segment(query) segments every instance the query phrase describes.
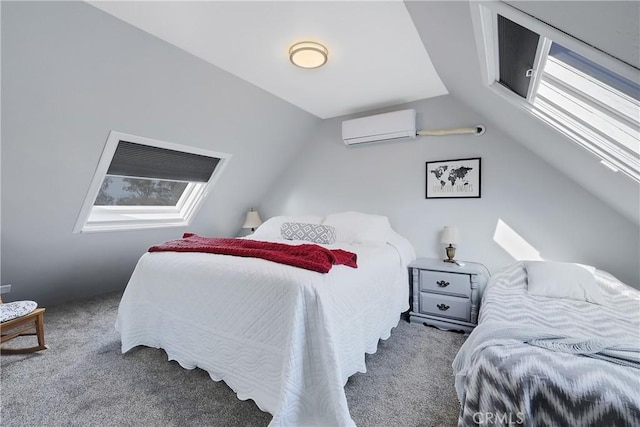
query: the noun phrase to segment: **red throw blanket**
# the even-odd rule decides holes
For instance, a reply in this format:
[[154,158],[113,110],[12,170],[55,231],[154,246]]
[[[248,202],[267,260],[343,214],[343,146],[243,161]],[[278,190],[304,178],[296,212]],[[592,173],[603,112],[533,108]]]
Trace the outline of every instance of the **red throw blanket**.
[[260,258],[279,263],[323,273],[328,273],[333,265],[345,265],[357,269],[357,254],[339,249],[329,249],[313,244],[290,245],[281,243],[258,241],[254,240],[230,238],[208,238],[185,232],[182,239],[172,240],[149,248],[149,252],[169,251],[174,252],[200,252],[247,257]]

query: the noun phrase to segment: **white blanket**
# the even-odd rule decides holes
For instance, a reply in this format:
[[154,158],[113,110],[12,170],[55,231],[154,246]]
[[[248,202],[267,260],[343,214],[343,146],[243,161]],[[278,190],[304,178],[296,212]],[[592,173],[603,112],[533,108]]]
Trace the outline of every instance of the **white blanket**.
[[189,369],[198,367],[207,371],[214,381],[224,380],[237,394],[239,399],[253,399],[260,409],[273,413],[272,426],[323,425],[352,425],[343,386],[351,374],[366,371],[364,354],[376,352],[378,339],[387,339],[399,320],[399,314],[408,309],[408,288],[407,265],[415,256],[411,244],[399,237],[392,246],[326,245],[330,248],[340,248],[358,253],[358,269],[335,265],[327,275],[259,259],[199,253],[156,252],[142,255],[120,302],[116,327],[121,334],[123,353],[138,345],[165,349],[170,359]]

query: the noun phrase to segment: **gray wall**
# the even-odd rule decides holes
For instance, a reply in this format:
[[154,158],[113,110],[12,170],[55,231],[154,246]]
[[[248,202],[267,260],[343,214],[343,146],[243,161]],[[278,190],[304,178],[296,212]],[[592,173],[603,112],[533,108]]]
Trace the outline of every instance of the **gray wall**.
[[[493,271],[514,261],[513,257],[492,238],[500,219],[538,251],[543,259],[591,264],[612,273],[630,285],[637,287],[640,282],[638,263],[640,256],[638,226],[612,209],[530,151],[494,127],[489,126],[484,136],[420,137],[413,141],[383,143],[346,147],[341,140],[341,118],[325,121],[319,131],[275,184],[261,207],[261,213],[266,217],[277,214],[327,213],[345,210],[355,210],[388,216],[394,228],[413,243],[419,256],[444,257],[444,250],[438,242],[443,225],[457,225],[463,238],[456,255],[458,259],[481,262]],[[425,161],[482,157],[482,197],[478,199],[457,199],[441,200],[425,199]],[[472,111],[450,95],[391,108],[390,110],[417,108],[419,127],[425,129],[444,129],[483,123],[484,117]]]
[[[471,17],[469,1],[406,1],[406,6],[438,73],[441,77],[450,94],[483,116],[489,125],[500,128],[516,142],[524,145],[564,174],[636,224],[640,226],[640,184],[621,173],[614,173],[600,164],[599,159],[562,134],[500,96],[483,84]],[[526,2],[516,1],[512,4],[576,38],[586,41],[600,49],[626,61],[637,67],[640,54],[637,47],[640,43],[640,3],[624,1],[546,1]],[[470,2],[474,8],[478,2]]]
[[[459,225],[463,239],[458,258],[484,262],[493,270],[513,260],[492,238],[498,219],[502,219],[548,259],[577,261],[597,265],[638,286],[637,187],[606,174],[598,164],[572,145],[483,90],[479,79],[469,19],[467,3],[410,2],[408,7],[443,80],[454,95],[417,103],[421,126],[432,129],[486,122],[489,130],[484,137],[457,136],[347,148],[340,141],[340,118],[323,122],[305,112],[213,66],[81,2],[2,2],[1,54],[2,90],[1,203],[1,282],[14,284],[6,300],[29,298],[47,305],[123,288],[138,258],[150,245],[179,236],[186,228],[83,234],[71,232],[110,129],[233,154],[232,160],[188,231],[217,236],[235,235],[249,206],[260,206],[263,218],[280,213],[327,212],[350,209],[387,214],[397,230],[410,238],[421,256],[442,256],[436,237],[443,224]],[[483,198],[470,200],[424,200],[424,161],[479,156],[483,159]],[[600,187],[619,189],[600,196],[626,214],[625,218],[558,171],[568,164],[579,164],[584,176],[598,180]],[[557,170],[515,141],[532,145],[537,141]],[[428,45],[438,39],[441,45]]]
[[300,147],[299,143],[319,125],[320,120],[266,92],[135,28],[83,2],[2,2],[2,99],[1,214],[2,284],[11,283],[14,287],[4,300],[33,299],[47,305],[124,288],[139,256],[152,244],[181,236],[183,228],[85,234],[71,233],[108,134],[114,130],[233,154],[232,159],[189,230],[206,235],[227,236],[237,232],[249,207],[257,205],[274,178]]

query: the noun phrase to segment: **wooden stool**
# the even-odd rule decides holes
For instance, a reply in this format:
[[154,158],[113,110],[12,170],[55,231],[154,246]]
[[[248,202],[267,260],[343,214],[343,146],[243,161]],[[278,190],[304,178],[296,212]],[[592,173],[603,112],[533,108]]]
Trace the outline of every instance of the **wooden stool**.
[[[33,347],[10,349],[0,348],[0,354],[18,354],[29,353],[49,348],[45,345],[44,328],[44,316],[45,308],[36,308],[35,310],[23,316],[0,323],[0,345],[19,336],[24,336],[33,335],[37,336],[38,345]],[[0,298],[0,304],[3,302]]]

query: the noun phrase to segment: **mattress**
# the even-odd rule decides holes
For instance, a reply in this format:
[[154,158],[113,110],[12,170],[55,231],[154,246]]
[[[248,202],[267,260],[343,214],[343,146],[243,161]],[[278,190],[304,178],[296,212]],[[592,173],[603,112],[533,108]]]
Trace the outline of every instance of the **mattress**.
[[408,288],[407,265],[416,257],[407,239],[396,236],[391,244],[377,245],[336,244],[323,246],[356,252],[358,259],[358,269],[335,265],[327,275],[260,259],[200,253],[157,252],[144,254],[139,261],[126,288],[119,307],[116,328],[120,332],[123,353],[139,345],[165,349],[169,359],[188,369],[199,368],[206,370],[214,381],[224,380],[236,393],[239,399],[253,399],[260,409],[273,414],[272,426],[319,425],[353,425],[344,392],[346,380],[356,372],[366,372],[365,353],[375,353],[379,339],[386,339],[398,322],[400,313],[408,309]]
[[[597,358],[593,355],[579,355],[556,351],[505,338],[483,343],[473,342],[473,333],[456,358],[454,365],[461,407],[459,426],[481,425],[568,426],[631,426],[640,425],[640,370],[636,367]],[[612,275],[596,270],[596,280],[607,301],[605,306],[582,301],[534,296],[527,294],[527,278],[524,266],[520,261],[492,277],[483,297],[478,326],[505,324],[520,326],[530,330],[552,330],[559,335],[570,337],[589,337],[591,341],[623,342],[636,349],[640,346],[640,293],[616,280]]]

